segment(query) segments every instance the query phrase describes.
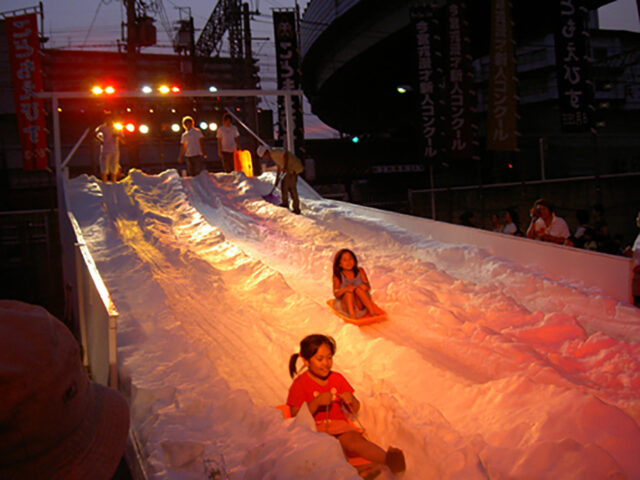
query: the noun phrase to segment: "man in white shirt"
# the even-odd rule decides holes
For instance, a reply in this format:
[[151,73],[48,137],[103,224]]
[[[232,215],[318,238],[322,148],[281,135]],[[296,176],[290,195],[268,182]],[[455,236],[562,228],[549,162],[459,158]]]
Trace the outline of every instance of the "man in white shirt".
[[527,230],[527,237],[533,239],[541,240],[558,244],[572,244],[568,240],[570,233],[567,222],[562,218],[555,215],[554,210],[554,206],[550,201],[541,198],[535,202],[530,212],[531,218],[531,222]]
[[186,160],[188,176],[195,176],[202,170],[203,164],[203,159],[207,157],[204,151],[204,136],[200,130],[194,127],[194,120],[191,116],[186,116],[182,119],[182,123],[185,130],[181,137],[181,148],[178,160],[179,163],[182,163],[183,156]]
[[119,143],[123,141],[122,133],[115,128],[110,113],[106,113],[104,122],[95,129],[94,134],[95,138],[101,143],[99,161],[103,183],[110,179],[113,183],[117,181],[117,176],[120,170],[119,157]]
[[223,170],[227,173],[234,171],[234,152],[239,149],[238,141],[239,133],[237,127],[231,123],[231,117],[229,113],[224,113],[222,117],[222,126],[219,127],[216,134],[218,146],[218,152],[223,164]]

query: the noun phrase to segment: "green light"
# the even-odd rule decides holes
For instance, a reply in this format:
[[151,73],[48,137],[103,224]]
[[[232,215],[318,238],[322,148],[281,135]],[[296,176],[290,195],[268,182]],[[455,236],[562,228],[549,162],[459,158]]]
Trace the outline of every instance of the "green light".
[[353,136],[355,137],[352,137],[351,141],[354,143],[358,143],[360,139],[359,138],[358,136]]

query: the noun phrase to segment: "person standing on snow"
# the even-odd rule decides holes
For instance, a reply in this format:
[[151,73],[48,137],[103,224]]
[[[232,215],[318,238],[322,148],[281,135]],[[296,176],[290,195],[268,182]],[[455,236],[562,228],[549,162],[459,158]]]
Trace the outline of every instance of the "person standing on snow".
[[264,145],[260,145],[257,149],[257,155],[261,158],[267,159],[271,158],[277,167],[277,171],[274,188],[278,185],[281,173],[285,172],[281,184],[282,202],[280,206],[289,208],[289,195],[291,195],[293,205],[292,211],[296,214],[300,214],[300,204],[297,189],[297,180],[298,176],[304,169],[301,161],[297,156],[285,149],[281,148],[269,148]]
[[119,155],[119,144],[124,141],[122,134],[115,126],[111,117],[111,113],[107,112],[103,123],[94,130],[94,135],[100,144],[100,150],[99,163],[103,182],[111,181],[116,183],[118,174],[120,170]]
[[204,136],[200,129],[195,127],[193,117],[186,116],[182,118],[182,123],[185,130],[181,137],[181,148],[178,159],[178,163],[182,163],[183,157],[186,158],[187,170],[189,176],[195,176],[202,170],[204,158],[208,158],[204,152]]
[[231,115],[228,113],[224,113],[222,117],[222,126],[218,128],[216,135],[218,146],[218,154],[222,161],[224,172],[229,173],[234,170],[234,152],[239,149],[238,139],[239,135],[238,128],[234,125],[232,125]]

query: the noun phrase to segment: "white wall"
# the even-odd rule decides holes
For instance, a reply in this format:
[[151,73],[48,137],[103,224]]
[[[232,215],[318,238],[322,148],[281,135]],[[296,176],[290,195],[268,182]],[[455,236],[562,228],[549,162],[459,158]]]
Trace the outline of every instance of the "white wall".
[[608,295],[621,301],[632,302],[631,291],[632,268],[631,259],[625,257],[606,254],[498,233],[436,221],[428,219],[379,210],[352,204],[348,204],[353,211],[366,215],[373,212],[387,221],[418,235],[425,235],[442,242],[459,245],[472,245],[484,249],[496,257],[502,257],[524,266],[534,266],[552,278],[581,281],[587,285],[600,288]]

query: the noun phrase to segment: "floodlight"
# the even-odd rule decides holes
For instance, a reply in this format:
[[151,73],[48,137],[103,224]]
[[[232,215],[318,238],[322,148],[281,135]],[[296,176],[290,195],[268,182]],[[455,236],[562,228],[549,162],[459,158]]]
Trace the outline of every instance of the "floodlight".
[[125,129],[129,132],[131,133],[135,131],[135,125],[132,123],[130,122],[126,124]]
[[179,86],[175,86],[175,85],[171,87],[171,92],[174,93],[179,93],[181,90]]
[[158,89],[159,92],[163,94],[166,94],[170,92],[170,88],[166,85],[161,85]]
[[149,128],[147,125],[143,124],[139,126],[139,129],[138,129],[141,134],[146,134],[149,132]]
[[216,87],[212,85],[212,86],[209,87],[209,91],[213,93],[213,92],[217,92],[218,91],[217,87]]
[[207,122],[203,121],[199,124],[201,130],[206,130],[208,129],[208,125]]
[[92,93],[96,95],[99,95],[103,93],[103,89],[99,86],[94,86],[91,90]]
[[171,130],[174,132],[179,132],[180,130],[180,125],[177,123],[173,123],[171,126]]
[[358,143],[360,139],[359,138],[358,136],[353,136],[351,140],[354,143]]
[[104,90],[105,93],[107,94],[111,94],[115,93],[115,88],[112,86],[107,86]]
[[210,122],[208,128],[209,126],[209,130],[214,131],[215,131],[219,128],[218,127],[217,123],[213,122]]
[[113,124],[115,129],[119,131],[122,131],[124,127],[122,123],[120,122],[116,122]]
[[141,90],[143,93],[148,94],[152,93],[153,89],[150,86],[146,85],[142,87]]

